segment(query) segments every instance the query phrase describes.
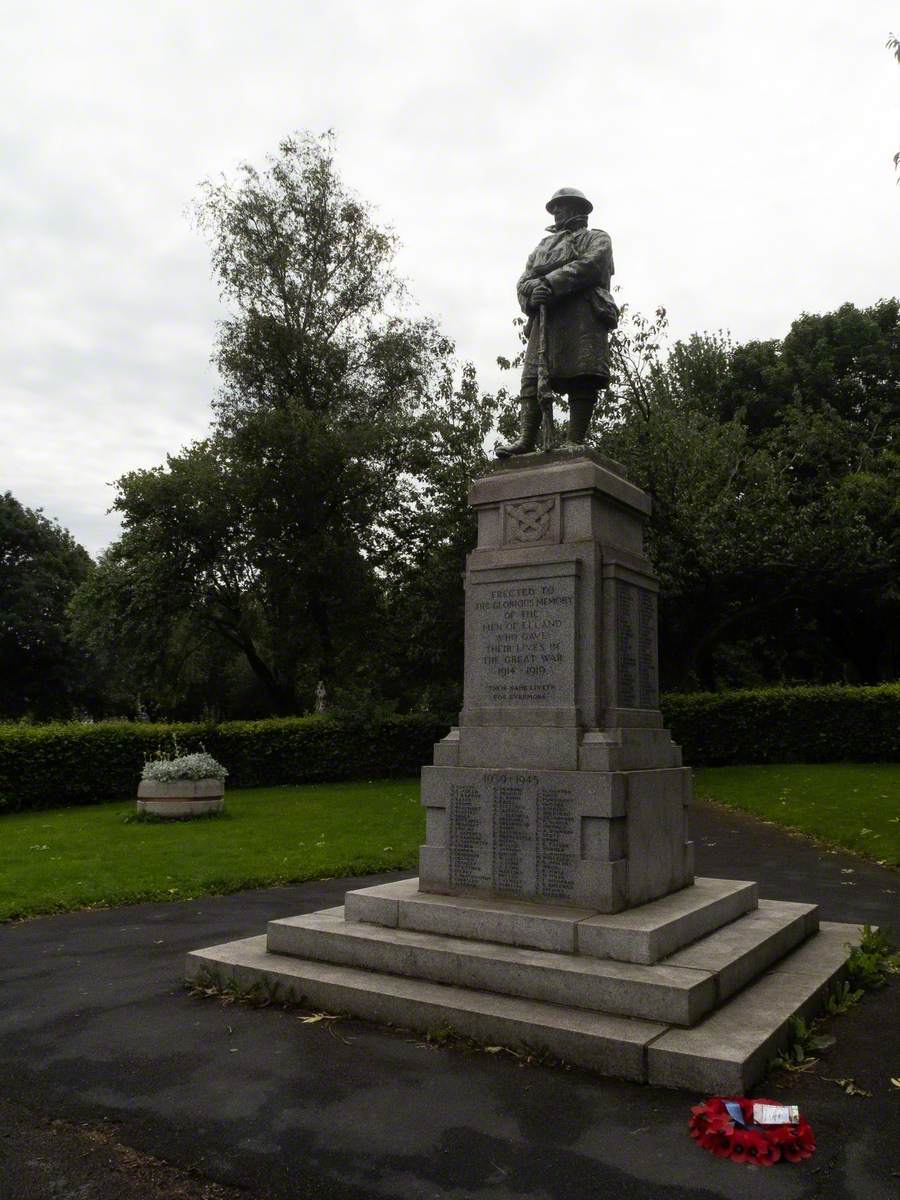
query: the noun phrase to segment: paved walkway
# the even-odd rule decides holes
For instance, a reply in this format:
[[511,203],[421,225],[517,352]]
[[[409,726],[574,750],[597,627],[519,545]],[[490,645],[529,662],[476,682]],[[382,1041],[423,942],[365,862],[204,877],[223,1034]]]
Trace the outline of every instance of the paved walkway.
[[[261,932],[267,919],[339,904],[345,888],[375,881],[356,879],[261,890],[229,896],[70,914],[0,927],[0,1200],[158,1200],[162,1197],[361,1200],[365,1198],[527,1200],[756,1198],[771,1200],[894,1200],[900,1180],[900,1093],[889,1081],[900,1073],[897,985],[871,998],[833,1023],[838,1042],[814,1073],[769,1084],[779,1099],[799,1102],[818,1135],[819,1150],[807,1164],[766,1169],[725,1163],[697,1149],[686,1132],[692,1095],[594,1077],[584,1072],[521,1066],[509,1056],[426,1048],[414,1035],[344,1020],[333,1027],[301,1023],[295,1013],[252,1010],[189,997],[179,985],[185,951]],[[694,822],[698,874],[760,880],[762,896],[819,902],[822,919],[890,924],[900,933],[900,876],[848,855],[828,852],[745,816],[698,804]],[[830,1078],[852,1078],[873,1097],[850,1097]]]

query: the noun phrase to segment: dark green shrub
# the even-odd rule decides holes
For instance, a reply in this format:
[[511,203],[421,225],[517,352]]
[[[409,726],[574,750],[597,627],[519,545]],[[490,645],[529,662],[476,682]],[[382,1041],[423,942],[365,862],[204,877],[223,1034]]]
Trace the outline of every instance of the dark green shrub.
[[135,795],[144,759],[159,749],[171,750],[173,734],[181,751],[188,754],[203,747],[228,768],[228,787],[261,786],[358,778],[415,775],[423,764],[431,761],[433,743],[446,734],[450,722],[431,716],[385,717],[362,725],[315,716],[225,723],[217,725],[116,723],[96,724],[0,725],[0,811],[26,810],[128,798]]
[[[144,760],[160,748],[171,750],[173,734],[186,754],[204,747],[229,769],[228,787],[262,786],[417,774],[422,765],[431,761],[433,743],[446,734],[449,722],[430,715],[376,717],[358,721],[317,716],[210,724],[143,724],[139,723],[0,725],[0,810],[26,810],[133,797]],[[875,687],[809,687],[764,689],[715,694],[668,695],[661,700],[664,717],[690,766],[783,762],[900,761],[900,684]]]
[[670,695],[662,697],[663,716],[675,739],[682,747],[686,764],[697,766],[756,764],[783,762],[900,761],[900,683],[871,687],[826,686],[758,689],[731,692]]

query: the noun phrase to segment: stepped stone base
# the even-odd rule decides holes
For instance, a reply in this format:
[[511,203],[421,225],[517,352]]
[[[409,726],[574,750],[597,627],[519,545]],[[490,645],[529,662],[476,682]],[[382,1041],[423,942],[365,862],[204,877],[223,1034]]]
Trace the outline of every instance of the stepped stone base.
[[755,883],[702,879],[678,893],[616,915],[522,902],[418,893],[416,879],[349,892],[343,907],[271,921],[266,935],[190,953],[186,967],[189,980],[210,972],[246,985],[263,980],[305,1005],[426,1031],[442,1025],[484,1042],[529,1046],[590,1069],[636,1080],[707,1091],[739,1091],[753,1084],[785,1039],[790,1016],[812,1012],[842,968],[857,927],[819,923],[815,905],[758,900]]

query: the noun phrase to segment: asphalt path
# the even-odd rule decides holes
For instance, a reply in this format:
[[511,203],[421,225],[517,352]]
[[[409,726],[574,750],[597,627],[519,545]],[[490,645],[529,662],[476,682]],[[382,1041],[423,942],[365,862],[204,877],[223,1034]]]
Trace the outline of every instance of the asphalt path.
[[[576,1069],[524,1066],[510,1055],[430,1047],[414,1034],[352,1021],[304,1024],[296,1012],[257,1010],[189,996],[180,983],[186,951],[262,932],[268,919],[340,904],[345,889],[377,881],[372,877],[47,917],[0,927],[0,1197],[4,1200],[94,1200],[362,1198],[528,1200],[739,1198],[893,1200],[900,1189],[900,1088],[900,1027],[896,984],[829,1023],[838,1040],[812,1073],[767,1080],[756,1092],[799,1104],[818,1135],[818,1151],[808,1163],[762,1169],[719,1160],[697,1148],[686,1132],[693,1094],[601,1078]],[[755,819],[698,803],[693,817],[698,874],[759,880],[763,897],[818,902],[821,919],[890,925],[900,934],[900,875],[844,853],[828,851]],[[851,1079],[871,1096],[847,1095],[841,1080]]]

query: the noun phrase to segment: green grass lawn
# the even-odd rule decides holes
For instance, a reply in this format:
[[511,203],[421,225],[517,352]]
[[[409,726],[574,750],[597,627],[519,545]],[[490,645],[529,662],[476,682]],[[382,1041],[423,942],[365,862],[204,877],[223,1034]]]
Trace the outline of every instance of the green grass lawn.
[[894,867],[900,865],[900,763],[877,764],[832,764],[816,765],[794,764],[700,769],[696,772],[695,793],[788,827]]
[[[154,899],[177,899],[256,886],[416,867],[418,845],[424,840],[424,811],[419,803],[419,780],[387,780],[229,791],[225,818],[166,823],[125,822],[134,811],[134,801],[0,816],[0,920],[57,911]],[[833,764],[711,768],[697,771],[697,793],[895,866],[900,862],[900,764]]]
[[135,808],[134,801],[0,816],[0,920],[49,912],[154,899],[171,900],[262,885],[415,867],[418,847],[424,839],[424,809],[419,805],[419,780],[384,780],[228,791],[226,798],[227,816],[161,823],[123,821]]

